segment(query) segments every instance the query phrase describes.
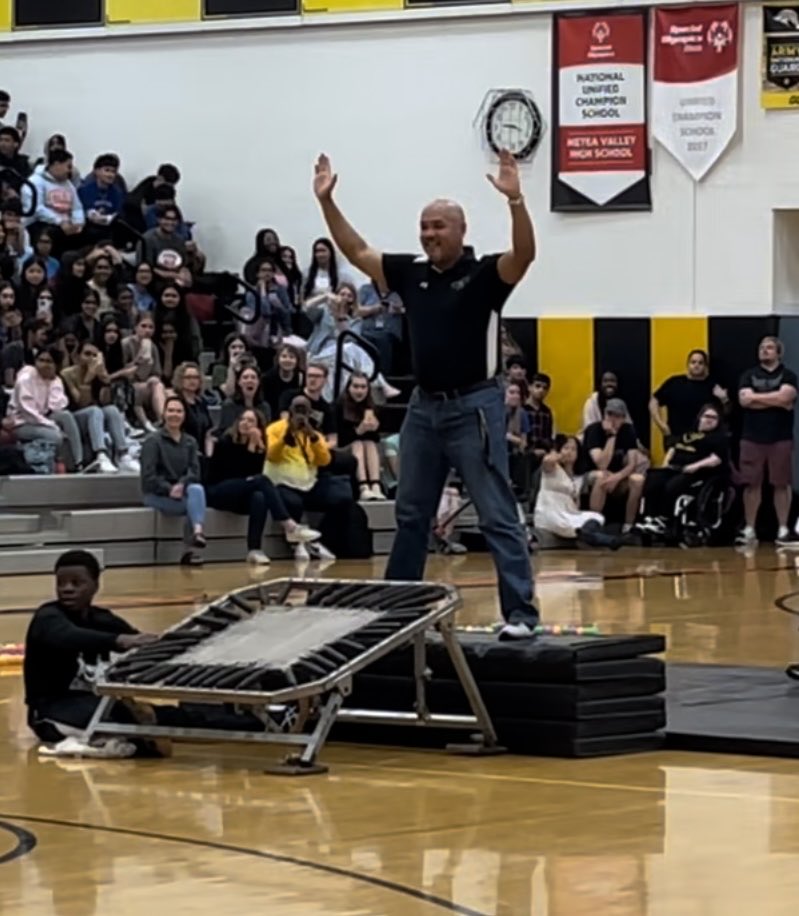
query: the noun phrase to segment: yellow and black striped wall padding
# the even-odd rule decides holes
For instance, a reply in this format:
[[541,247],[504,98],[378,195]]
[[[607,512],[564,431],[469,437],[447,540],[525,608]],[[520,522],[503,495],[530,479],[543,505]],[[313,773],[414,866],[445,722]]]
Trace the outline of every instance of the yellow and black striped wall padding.
[[503,323],[523,352],[528,366],[528,375],[535,371],[545,372],[553,379],[549,400],[559,432],[574,432],[580,428],[584,401],[596,389],[603,371],[614,371],[619,377],[621,395],[627,404],[641,441],[652,448],[654,459],[659,460],[663,454],[660,434],[650,425],[648,402],[651,394],[667,376],[684,372],[687,354],[693,348],[709,352],[712,376],[733,393],[742,372],[757,363],[757,343],[765,335],[780,335],[786,344],[785,363],[799,372],[799,317],[753,316],[602,318],[508,318]]

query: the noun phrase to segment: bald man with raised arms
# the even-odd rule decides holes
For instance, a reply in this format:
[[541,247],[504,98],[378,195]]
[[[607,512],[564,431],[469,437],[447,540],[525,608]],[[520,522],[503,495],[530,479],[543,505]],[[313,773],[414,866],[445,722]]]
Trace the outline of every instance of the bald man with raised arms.
[[369,245],[346,220],[332,197],[338,179],[327,156],[320,156],[315,166],[314,189],[332,237],[347,259],[374,280],[381,293],[398,293],[406,310],[416,385],[400,435],[400,475],[396,506],[397,533],[385,575],[388,580],[419,580],[423,578],[431,526],[448,472],[453,467],[459,474],[475,506],[483,532],[496,564],[501,610],[505,621],[499,639],[531,638],[540,617],[534,604],[531,567],[526,538],[509,481],[504,400],[499,378],[499,314],[508,297],[536,256],[534,228],[521,191],[517,164],[510,152],[502,151],[497,174],[487,176],[494,188],[507,199],[511,223],[511,245],[508,251],[476,258],[464,245],[466,221],[462,207],[451,200],[435,200],[421,211],[420,238],[425,257],[382,253]]

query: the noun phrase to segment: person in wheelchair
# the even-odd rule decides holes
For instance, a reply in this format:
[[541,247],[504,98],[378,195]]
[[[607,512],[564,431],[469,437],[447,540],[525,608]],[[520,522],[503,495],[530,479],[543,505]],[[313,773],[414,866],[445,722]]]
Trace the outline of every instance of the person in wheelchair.
[[693,429],[683,434],[667,452],[662,467],[648,470],[644,493],[644,520],[638,525],[639,529],[654,535],[666,536],[676,523],[676,508],[680,497],[693,490],[698,490],[709,481],[726,479],[729,469],[729,445],[727,432],[723,425],[719,409],[713,403],[707,403],[700,410]]

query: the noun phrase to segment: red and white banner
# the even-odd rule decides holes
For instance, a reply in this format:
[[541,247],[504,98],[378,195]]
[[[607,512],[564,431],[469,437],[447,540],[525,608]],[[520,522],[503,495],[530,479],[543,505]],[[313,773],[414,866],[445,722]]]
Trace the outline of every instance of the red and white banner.
[[553,87],[552,210],[651,209],[646,113],[647,14],[645,10],[623,11],[605,10],[589,14],[557,14],[554,18]]
[[725,150],[735,133],[737,125],[739,38],[739,13],[737,5],[656,9],[655,13],[654,42],[653,135],[697,181],[701,180]]

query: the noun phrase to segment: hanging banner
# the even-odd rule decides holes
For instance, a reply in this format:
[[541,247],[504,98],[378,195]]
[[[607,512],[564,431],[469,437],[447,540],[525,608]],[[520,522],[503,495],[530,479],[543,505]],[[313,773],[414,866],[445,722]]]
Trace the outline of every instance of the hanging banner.
[[607,10],[586,14],[555,14],[553,33],[553,106],[551,207],[553,211],[637,210],[651,209],[646,102],[647,68],[647,14],[645,10]]
[[767,109],[799,108],[799,6],[763,6],[762,86],[761,97],[762,106]]
[[737,129],[739,22],[737,5],[659,8],[655,12],[654,39],[654,77],[652,97],[653,135],[689,173],[695,181],[701,180],[728,146]]

